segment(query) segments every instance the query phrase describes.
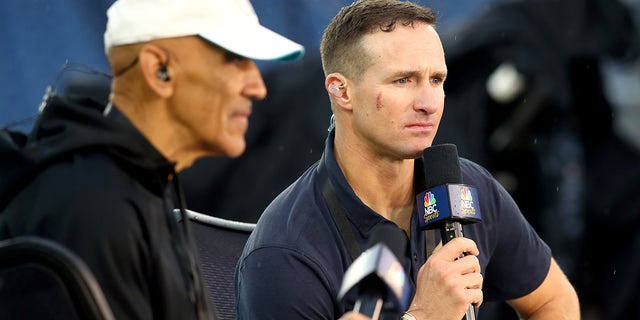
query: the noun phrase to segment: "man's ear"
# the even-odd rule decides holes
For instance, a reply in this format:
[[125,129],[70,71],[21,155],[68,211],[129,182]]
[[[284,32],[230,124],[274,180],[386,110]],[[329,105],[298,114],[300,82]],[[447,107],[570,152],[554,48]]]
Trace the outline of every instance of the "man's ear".
[[172,67],[170,63],[170,52],[154,44],[146,44],[141,49],[139,53],[139,61],[142,73],[142,76],[149,87],[152,90],[160,97],[167,98],[173,94],[175,80],[172,77]]
[[347,79],[346,77],[339,73],[332,73],[326,76],[325,83],[325,87],[329,95],[332,102],[337,106],[345,108],[349,108],[348,106],[350,101],[349,96],[349,91]]

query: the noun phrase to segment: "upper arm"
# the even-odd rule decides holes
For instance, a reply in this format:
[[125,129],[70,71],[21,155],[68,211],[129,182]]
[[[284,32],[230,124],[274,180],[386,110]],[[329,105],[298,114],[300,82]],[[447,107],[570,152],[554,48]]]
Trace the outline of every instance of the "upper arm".
[[236,278],[236,295],[238,319],[334,319],[336,311],[334,295],[320,267],[308,258],[291,249],[274,247],[256,249],[239,262]]
[[554,259],[552,258],[550,264],[549,270],[543,282],[532,292],[522,297],[506,301],[514,308],[521,318],[528,319],[580,319],[580,309],[577,295],[575,290]]

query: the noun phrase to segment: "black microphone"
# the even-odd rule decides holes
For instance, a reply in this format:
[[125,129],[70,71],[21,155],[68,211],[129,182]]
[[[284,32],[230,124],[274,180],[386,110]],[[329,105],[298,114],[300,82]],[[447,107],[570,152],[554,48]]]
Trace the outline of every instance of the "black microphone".
[[355,301],[353,311],[363,314],[375,320],[379,318],[384,304],[386,309],[399,314],[407,308],[409,301],[410,289],[407,281],[407,277],[399,258],[404,256],[406,248],[407,237],[401,229],[389,224],[381,224],[376,226],[367,242],[368,249],[361,254],[352,264],[345,273],[338,296],[339,301]]
[[[420,226],[422,230],[433,229],[440,229],[443,245],[455,237],[463,237],[462,225],[481,221],[481,216],[477,190],[472,186],[463,184],[461,171],[458,158],[457,147],[452,144],[442,144],[430,147],[424,150],[423,155],[425,179],[427,190],[417,196],[417,205],[420,216]],[[474,306],[470,305],[463,320],[476,320]],[[464,257],[463,253],[459,258]]]

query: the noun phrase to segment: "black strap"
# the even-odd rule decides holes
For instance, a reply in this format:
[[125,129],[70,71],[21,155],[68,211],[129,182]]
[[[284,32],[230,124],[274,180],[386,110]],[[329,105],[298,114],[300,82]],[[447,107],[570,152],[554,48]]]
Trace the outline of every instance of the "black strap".
[[[322,194],[330,212],[333,220],[337,227],[342,239],[346,246],[352,259],[355,260],[362,252],[354,236],[349,222],[346,216],[346,212],[338,200],[333,184],[328,176],[326,177],[322,189]],[[428,259],[435,249],[438,244],[436,241],[436,230],[425,230],[425,244],[426,258]]]
[[332,182],[327,176],[322,187],[322,194],[334,221],[352,259],[354,260],[361,254],[361,250],[354,236],[349,222],[346,216],[345,210],[339,202]]

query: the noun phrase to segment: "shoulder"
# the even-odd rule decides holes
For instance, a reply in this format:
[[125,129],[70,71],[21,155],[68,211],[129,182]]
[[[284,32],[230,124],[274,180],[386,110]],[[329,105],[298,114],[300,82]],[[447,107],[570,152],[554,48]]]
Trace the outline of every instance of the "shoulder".
[[[271,256],[280,256],[282,261],[295,260],[299,264],[319,274],[336,274],[334,269],[338,268],[343,269],[349,262],[334,223],[326,208],[323,197],[316,187],[316,180],[313,167],[286,189],[269,205],[261,216],[245,247],[241,260],[244,264],[258,257]],[[280,266],[281,270],[286,270],[293,265],[289,261]]]
[[460,165],[463,177],[463,183],[470,185],[478,189],[479,195],[484,205],[489,205],[489,204],[498,206],[507,205],[510,207],[517,206],[508,192],[502,185],[486,168],[472,161],[465,158],[460,158]]
[[[87,153],[85,154],[75,154],[55,161],[42,170],[18,196],[12,204],[12,210],[31,212],[29,219],[47,221],[50,226],[67,224],[81,226],[88,233],[109,234],[111,228],[123,231],[128,228],[137,228],[139,210],[142,206],[142,201],[132,201],[132,199],[139,199],[140,189],[132,178],[107,155],[103,153]],[[79,233],[80,229],[73,232]]]
[[267,207],[258,221],[250,243],[252,248],[257,248],[263,246],[277,246],[291,248],[304,251],[310,251],[312,247],[317,246],[316,236],[324,234],[326,238],[319,243],[325,243],[331,235],[331,231],[333,227],[331,218],[326,211],[324,200],[317,188],[315,166],[313,166],[297,180],[278,195]]
[[465,158],[459,158],[460,167],[463,175],[463,179],[464,183],[472,184],[477,183],[483,183],[492,182],[493,177],[488,171],[488,170],[479,164]]
[[47,166],[34,180],[34,185],[40,189],[46,188],[50,190],[54,188],[59,192],[71,196],[75,194],[83,194],[91,198],[109,200],[135,197],[140,194],[144,181],[138,177],[138,173],[130,165],[118,160],[105,149],[97,148],[75,152],[67,156],[58,159]]

